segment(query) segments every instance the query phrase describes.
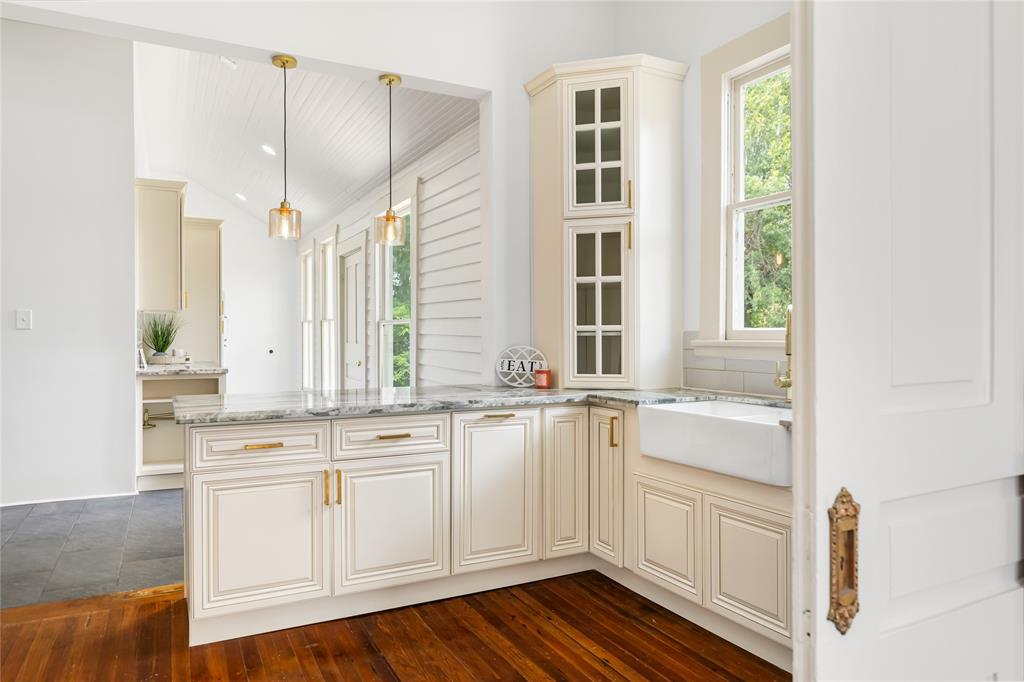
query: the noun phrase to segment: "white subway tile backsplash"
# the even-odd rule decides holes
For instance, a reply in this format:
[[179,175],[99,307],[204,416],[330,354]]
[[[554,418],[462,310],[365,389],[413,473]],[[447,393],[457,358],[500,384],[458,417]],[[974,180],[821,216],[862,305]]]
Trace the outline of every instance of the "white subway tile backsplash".
[[780,396],[785,397],[785,389],[780,388],[775,385],[775,374],[753,373],[748,372],[743,374],[743,392],[764,395]]
[[725,358],[698,356],[693,349],[684,349],[683,354],[683,366],[686,368],[716,370],[725,370],[727,364]]
[[685,383],[687,387],[736,392],[743,392],[743,374],[738,372],[698,369],[689,369],[685,369]]
[[776,374],[776,362],[769,360],[737,359],[730,358],[725,360],[725,369],[732,371],[772,374]]

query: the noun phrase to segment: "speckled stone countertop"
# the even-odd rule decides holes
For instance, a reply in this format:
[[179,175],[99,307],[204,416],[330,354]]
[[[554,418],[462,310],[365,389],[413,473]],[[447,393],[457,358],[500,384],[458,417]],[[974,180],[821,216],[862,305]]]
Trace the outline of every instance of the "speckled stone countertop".
[[227,374],[228,369],[211,362],[195,362],[186,364],[149,364],[146,369],[136,369],[136,375],[141,377],[211,375]]
[[257,394],[178,396],[173,401],[176,422],[183,424],[202,424],[297,419],[317,419],[424,412],[436,412],[497,407],[522,407],[572,403],[585,403],[618,406],[633,406],[721,399],[783,407],[790,407],[786,400],[671,387],[659,390],[521,389],[477,385],[340,391],[329,392],[303,391]]

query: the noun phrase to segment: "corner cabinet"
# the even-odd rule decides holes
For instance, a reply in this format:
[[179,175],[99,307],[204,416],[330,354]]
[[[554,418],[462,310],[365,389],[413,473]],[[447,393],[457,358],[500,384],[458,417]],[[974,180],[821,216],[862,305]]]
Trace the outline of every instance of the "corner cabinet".
[[555,367],[558,381],[568,388],[656,388],[679,383],[681,369],[680,332],[682,328],[682,85],[687,66],[644,54],[555,65],[525,85],[531,100],[534,343]]
[[590,410],[590,553],[619,567],[624,566],[623,531],[623,473],[624,469],[622,427],[623,415],[622,411],[592,406]]
[[544,559],[588,552],[589,518],[588,498],[589,446],[589,408],[585,406],[544,407],[543,418]]

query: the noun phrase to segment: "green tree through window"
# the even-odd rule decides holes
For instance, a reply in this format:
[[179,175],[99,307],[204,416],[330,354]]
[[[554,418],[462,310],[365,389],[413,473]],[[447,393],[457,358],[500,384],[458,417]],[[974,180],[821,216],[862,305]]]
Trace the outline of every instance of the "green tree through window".
[[[792,298],[791,248],[792,218],[791,200],[788,196],[769,206],[752,207],[738,213],[736,229],[742,230],[743,264],[743,326],[747,328],[777,328],[785,325],[786,309]],[[787,68],[742,86],[743,199],[772,196],[791,191],[791,158],[790,70]]]

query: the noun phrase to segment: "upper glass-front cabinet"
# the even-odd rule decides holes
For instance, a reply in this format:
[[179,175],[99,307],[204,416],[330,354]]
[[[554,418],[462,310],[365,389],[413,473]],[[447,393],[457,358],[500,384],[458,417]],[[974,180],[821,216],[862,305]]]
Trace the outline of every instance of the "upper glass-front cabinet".
[[566,83],[567,144],[566,155],[566,217],[585,215],[612,215],[632,212],[632,186],[630,132],[630,75],[593,81]]

